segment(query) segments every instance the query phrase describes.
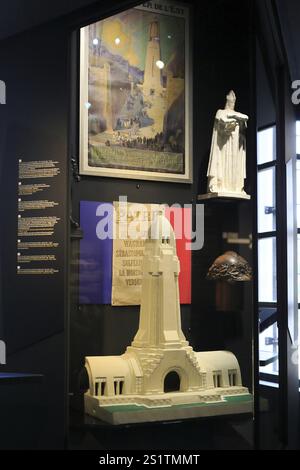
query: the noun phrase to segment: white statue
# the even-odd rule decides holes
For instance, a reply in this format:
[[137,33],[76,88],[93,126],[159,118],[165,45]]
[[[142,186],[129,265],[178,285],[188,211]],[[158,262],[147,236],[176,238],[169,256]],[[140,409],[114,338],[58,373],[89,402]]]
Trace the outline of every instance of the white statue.
[[244,181],[246,177],[246,132],[248,117],[247,115],[235,111],[236,96],[232,89],[227,96],[225,109],[218,110],[215,118],[208,169],[207,173],[208,179],[208,192],[207,197],[213,196],[220,197],[234,197],[248,199],[251,197],[244,192]]
[[229,351],[195,352],[186,339],[181,328],[181,321],[178,282],[180,266],[176,251],[176,242],[174,232],[169,222],[163,214],[159,214],[150,227],[149,236],[145,243],[145,251],[143,263],[142,295],[139,328],[132,343],[122,356],[108,356],[86,357],[86,368],[89,379],[89,388],[85,395],[85,409],[86,413],[114,424],[122,424],[132,422],[153,421],[224,414],[231,414],[252,411],[252,400],[247,388],[242,386],[241,372],[237,358]]

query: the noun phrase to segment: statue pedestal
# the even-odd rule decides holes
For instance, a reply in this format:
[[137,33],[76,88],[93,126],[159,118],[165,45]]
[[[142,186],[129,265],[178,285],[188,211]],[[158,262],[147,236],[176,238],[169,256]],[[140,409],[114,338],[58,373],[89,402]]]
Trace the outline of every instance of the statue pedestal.
[[197,200],[198,198],[198,201],[204,200],[221,198],[230,199],[237,199],[250,200],[251,196],[245,193],[229,192],[208,192],[210,193],[202,194],[198,195]]

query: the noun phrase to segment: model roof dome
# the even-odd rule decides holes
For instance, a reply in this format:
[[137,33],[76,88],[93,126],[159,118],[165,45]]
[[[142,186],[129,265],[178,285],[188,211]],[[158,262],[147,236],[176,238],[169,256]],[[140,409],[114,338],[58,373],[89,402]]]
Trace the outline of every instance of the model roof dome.
[[149,229],[148,234],[148,239],[153,242],[157,241],[160,244],[168,244],[175,248],[175,235],[172,227],[169,221],[165,216],[161,210],[154,217],[154,219]]

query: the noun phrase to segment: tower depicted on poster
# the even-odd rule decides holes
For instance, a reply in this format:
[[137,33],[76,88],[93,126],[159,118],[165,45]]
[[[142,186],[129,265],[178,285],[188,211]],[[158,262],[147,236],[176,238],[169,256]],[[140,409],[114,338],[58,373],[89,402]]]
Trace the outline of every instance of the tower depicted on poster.
[[191,80],[189,50],[189,8],[173,2],[148,2],[87,26],[81,30],[80,133],[80,174],[185,182],[191,182],[192,177],[191,118]]

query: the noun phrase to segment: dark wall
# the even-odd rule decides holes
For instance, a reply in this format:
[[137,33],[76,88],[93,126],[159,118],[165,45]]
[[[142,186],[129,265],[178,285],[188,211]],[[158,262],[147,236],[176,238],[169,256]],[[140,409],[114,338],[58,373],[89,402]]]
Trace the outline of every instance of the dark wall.
[[[261,413],[257,413],[260,430],[260,448],[267,448],[296,449],[299,444],[298,440],[299,424],[298,416],[299,396],[299,381],[297,366],[291,362],[294,328],[297,333],[297,300],[294,289],[295,281],[294,265],[291,260],[296,261],[294,256],[296,243],[296,216],[295,212],[296,198],[295,190],[296,184],[295,119],[296,121],[295,108],[291,102],[291,78],[296,71],[290,60],[290,69],[287,64],[293,52],[292,48],[284,49],[281,36],[276,29],[279,20],[284,20],[281,16],[284,6],[283,2],[276,2],[279,6],[278,12],[272,3],[260,1],[255,3],[261,22],[265,27],[259,29],[257,51],[257,119],[260,126],[276,125],[276,269],[277,291],[276,316],[278,332],[279,366],[278,383],[276,387],[260,385]],[[290,12],[289,8],[293,2],[288,2],[286,12]],[[282,29],[285,36],[287,24],[286,23]],[[296,20],[292,19],[291,26]]]

